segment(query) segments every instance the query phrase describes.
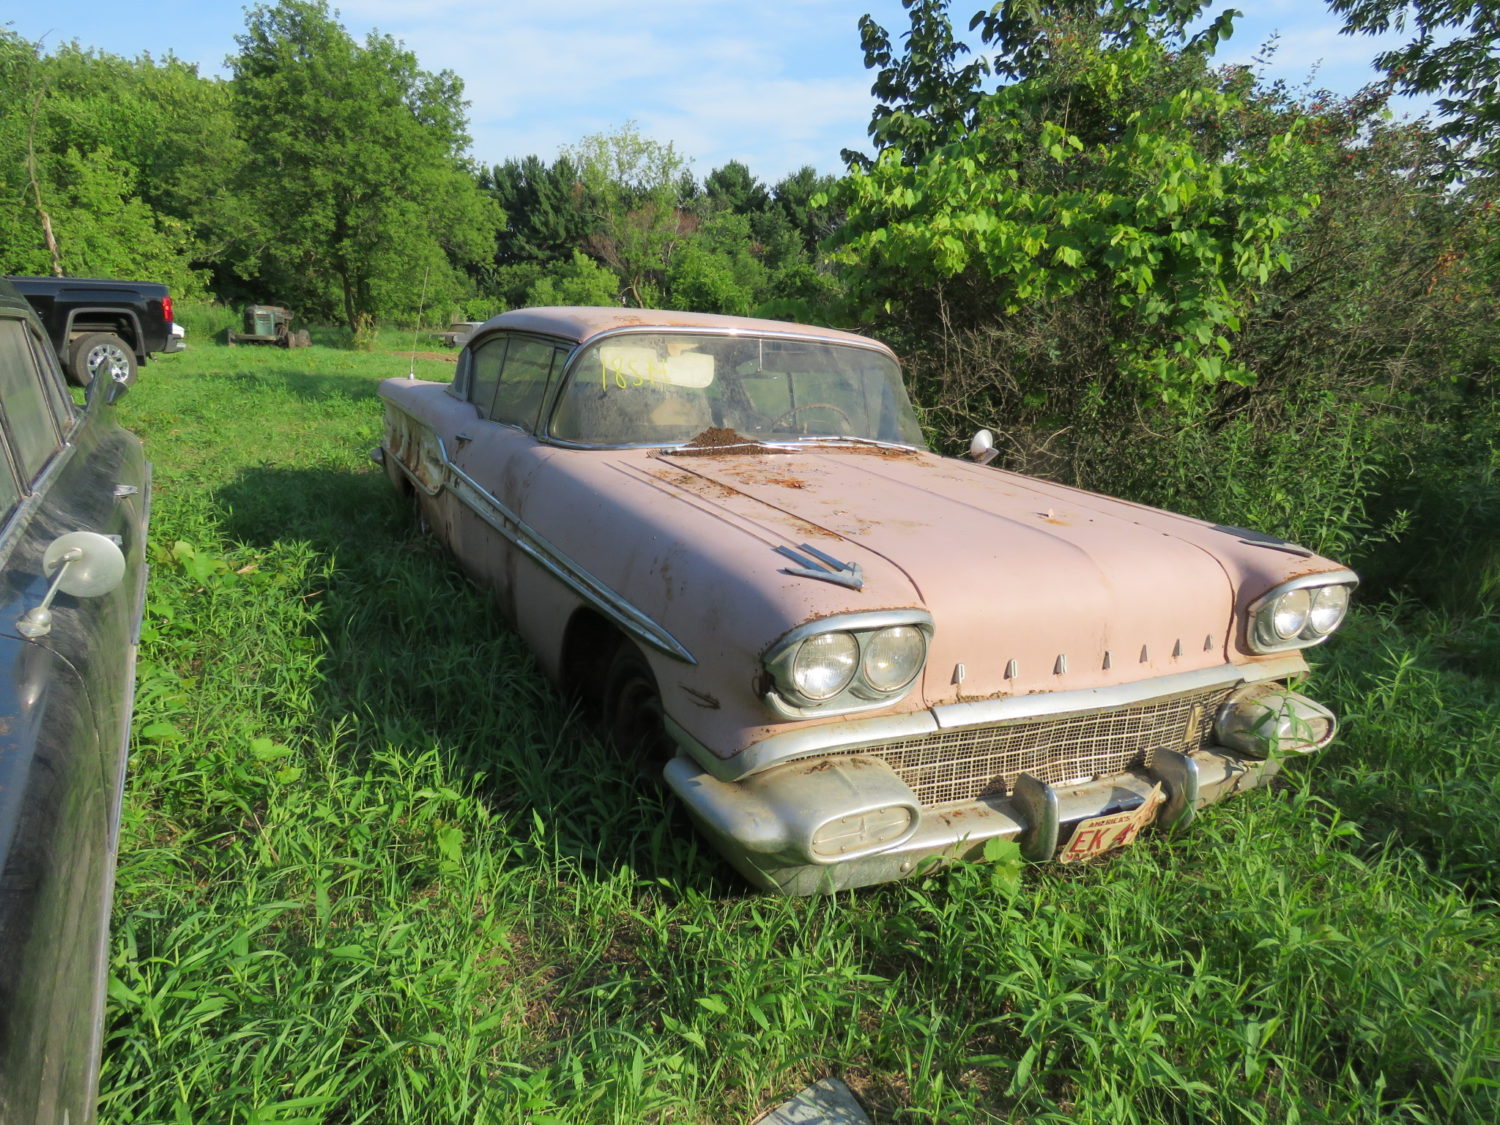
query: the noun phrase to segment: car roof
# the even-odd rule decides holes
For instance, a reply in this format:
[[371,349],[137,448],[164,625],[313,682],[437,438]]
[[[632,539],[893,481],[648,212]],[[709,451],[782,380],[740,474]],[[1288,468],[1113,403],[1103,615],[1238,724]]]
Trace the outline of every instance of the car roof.
[[31,308],[30,304],[15,285],[7,278],[0,276],[0,306],[23,312],[29,312]]
[[837,343],[850,343],[890,351],[886,346],[868,337],[840,330],[782,321],[708,313],[634,308],[578,306],[552,306],[517,309],[503,313],[487,321],[476,335],[502,329],[519,330],[560,337],[583,343],[597,336],[617,331],[651,329],[700,329],[744,334],[813,337]]

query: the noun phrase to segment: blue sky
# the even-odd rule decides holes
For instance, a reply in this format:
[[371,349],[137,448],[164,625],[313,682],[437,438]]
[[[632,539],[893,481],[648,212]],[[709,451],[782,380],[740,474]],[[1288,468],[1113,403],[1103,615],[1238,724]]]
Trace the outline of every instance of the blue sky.
[[[346,28],[359,39],[374,28],[403,40],[427,70],[452,69],[465,80],[474,158],[486,164],[533,153],[551,160],[560,146],[633,120],[649,137],[674,143],[700,177],[733,158],[770,183],[805,163],[825,172],[840,172],[839,150],[863,147],[872,101],[856,28],[860,15],[868,12],[895,34],[908,27],[899,0],[548,0],[519,3],[514,0],[345,0],[335,5]],[[218,0],[46,0],[0,18],[17,33],[50,47],[72,40],[116,54],[172,53],[218,75],[244,24],[243,7]],[[1216,58],[1223,63],[1249,63],[1273,31],[1281,34],[1269,75],[1300,85],[1316,70],[1315,85],[1348,95],[1373,77],[1369,64],[1380,41],[1338,35],[1338,23],[1320,0],[1239,0],[1246,15]],[[954,23],[961,29],[983,0],[954,0]]]

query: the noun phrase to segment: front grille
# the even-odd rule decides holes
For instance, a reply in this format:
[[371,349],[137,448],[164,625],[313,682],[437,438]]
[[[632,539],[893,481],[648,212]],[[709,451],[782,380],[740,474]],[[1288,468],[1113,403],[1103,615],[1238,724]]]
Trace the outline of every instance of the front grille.
[[1010,721],[990,726],[947,730],[882,745],[839,752],[877,758],[889,763],[925,807],[1009,793],[1019,775],[1026,772],[1052,785],[1065,785],[1149,765],[1153,750],[1166,747],[1183,753],[1200,749],[1211,742],[1214,717],[1233,689],[1218,687],[1144,702],[1117,709]]

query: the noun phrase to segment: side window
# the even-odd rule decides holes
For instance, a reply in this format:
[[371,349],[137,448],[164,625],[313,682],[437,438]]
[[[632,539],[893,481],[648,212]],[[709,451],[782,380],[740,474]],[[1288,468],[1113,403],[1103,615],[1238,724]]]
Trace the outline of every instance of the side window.
[[554,345],[540,340],[514,339],[506,356],[501,379],[489,415],[492,420],[533,431],[546,391],[556,349]]
[[471,352],[469,383],[469,398],[482,416],[489,417],[506,352],[508,337],[503,335],[492,338]]
[[28,338],[28,328],[23,320],[0,316],[0,411],[3,415],[6,434],[22,479],[29,482],[34,479],[61,443],[52,404],[48,401]]
[[64,438],[68,436],[76,419],[75,404],[66,391],[66,381],[50,341],[32,326],[29,335],[37,368],[41,375],[43,390],[52,408]]

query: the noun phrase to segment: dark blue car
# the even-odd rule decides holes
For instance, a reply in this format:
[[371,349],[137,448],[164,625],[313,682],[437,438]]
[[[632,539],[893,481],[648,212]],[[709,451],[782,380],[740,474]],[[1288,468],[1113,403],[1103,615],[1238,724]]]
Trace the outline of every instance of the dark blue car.
[[113,402],[122,391],[101,375],[89,389],[85,407],[70,398],[60,365],[30,306],[11,283],[0,278],[0,667],[0,1122],[83,1123],[94,1118],[108,952],[108,932],[134,680],[136,644],[143,603],[150,470],[138,440],[115,423]]

